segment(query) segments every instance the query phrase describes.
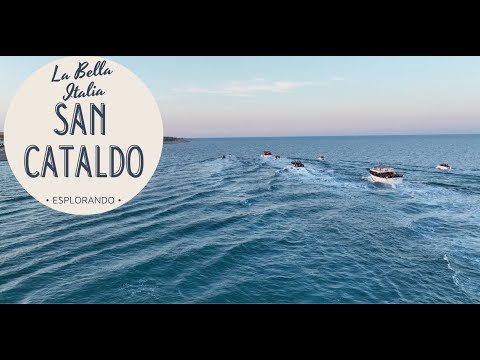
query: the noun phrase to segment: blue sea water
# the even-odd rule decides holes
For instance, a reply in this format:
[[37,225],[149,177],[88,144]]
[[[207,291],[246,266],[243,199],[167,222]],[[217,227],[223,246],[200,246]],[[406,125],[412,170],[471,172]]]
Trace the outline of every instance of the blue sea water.
[[[480,303],[480,135],[446,135],[442,136],[388,136],[224,139],[196,139],[188,143],[165,145],[157,172],[142,193],[124,206],[103,215],[82,217],[58,213],[34,201],[19,185],[5,162],[0,163],[0,302],[5,303],[382,303]],[[404,175],[404,183],[395,189],[366,182],[367,168],[380,163],[394,167]],[[293,160],[302,160],[306,171],[297,173],[282,170]],[[283,157],[280,161],[261,159],[259,155],[265,148]],[[434,168],[439,162],[448,162],[454,169],[444,173]],[[229,160],[220,157],[228,152],[234,155]],[[319,154],[325,155],[326,161],[317,161]]]

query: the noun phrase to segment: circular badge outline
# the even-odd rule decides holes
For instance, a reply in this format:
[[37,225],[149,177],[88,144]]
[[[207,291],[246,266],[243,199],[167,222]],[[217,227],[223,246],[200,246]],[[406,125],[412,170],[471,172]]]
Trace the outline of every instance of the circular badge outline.
[[[163,151],[164,141],[163,142],[164,129],[163,118],[156,98],[150,88],[141,77],[121,63],[107,58],[90,55],[84,55],[82,56],[74,56],[60,57],[45,64],[38,68],[25,78],[17,88],[14,95],[10,101],[5,117],[4,130],[4,149],[9,167],[21,187],[33,198],[39,203],[46,207],[64,214],[79,216],[92,216],[105,214],[121,207],[136,198],[147,186],[151,181],[159,165]],[[158,149],[158,156],[155,168],[152,173],[148,175],[144,185],[127,200],[115,199],[117,205],[108,209],[89,213],[77,213],[60,209],[52,206],[52,203],[47,200],[46,202],[39,198],[37,194],[32,194],[24,185],[10,165],[8,153],[9,144],[8,128],[11,106],[16,101],[20,91],[28,82],[29,80],[49,66],[53,67],[57,62],[75,58],[78,59],[86,58],[90,59],[95,58],[96,61],[106,61],[112,63],[135,78],[148,91],[148,95],[151,99],[152,103],[154,103],[159,116],[158,120],[160,124],[162,135],[159,140],[160,145]]]

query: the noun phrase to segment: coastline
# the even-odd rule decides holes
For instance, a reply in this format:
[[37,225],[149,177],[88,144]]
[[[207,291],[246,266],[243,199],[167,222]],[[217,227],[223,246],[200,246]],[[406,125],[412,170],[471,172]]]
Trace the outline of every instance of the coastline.
[[4,147],[4,133],[2,132],[0,132],[0,161],[7,161],[6,155]]
[[163,137],[163,143],[166,144],[172,144],[187,143],[191,141],[191,139],[184,138],[168,137]]

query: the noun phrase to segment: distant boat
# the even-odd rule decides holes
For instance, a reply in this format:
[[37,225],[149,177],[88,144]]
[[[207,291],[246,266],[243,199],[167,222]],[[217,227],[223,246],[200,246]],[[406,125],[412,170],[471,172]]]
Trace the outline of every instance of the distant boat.
[[369,180],[373,182],[377,182],[392,185],[402,184],[403,180],[403,175],[399,174],[392,168],[379,166],[369,169],[370,175]]
[[280,155],[276,155],[274,159],[275,160],[280,160],[281,156],[280,158]]
[[5,161],[7,160],[6,156],[5,149],[4,145],[3,140],[0,140],[0,161]]
[[318,160],[323,161],[325,160],[325,157],[322,155],[320,155],[318,159]]
[[225,154],[227,155],[223,155],[222,158],[224,159],[228,159],[232,158],[232,154]]
[[273,156],[271,152],[271,151],[268,150],[264,150],[261,156],[261,157],[266,158],[272,158]]
[[441,170],[451,170],[450,164],[449,166],[447,163],[442,163],[438,165],[437,164],[436,169]]
[[290,167],[288,168],[289,170],[298,171],[305,170],[304,164],[300,161],[292,161]]

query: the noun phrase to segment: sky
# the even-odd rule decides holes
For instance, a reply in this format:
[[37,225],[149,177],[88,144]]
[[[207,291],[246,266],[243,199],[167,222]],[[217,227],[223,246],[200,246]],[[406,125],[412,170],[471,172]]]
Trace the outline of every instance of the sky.
[[[413,134],[480,133],[480,57],[106,57],[127,67],[138,75],[150,89],[156,98],[161,112],[166,136],[193,137],[294,136]],[[5,115],[12,97],[25,79],[34,71],[60,57],[0,57],[0,130],[3,130]]]

